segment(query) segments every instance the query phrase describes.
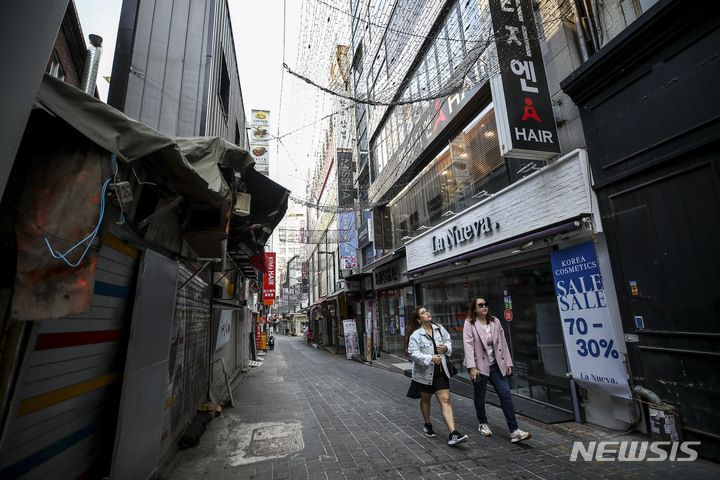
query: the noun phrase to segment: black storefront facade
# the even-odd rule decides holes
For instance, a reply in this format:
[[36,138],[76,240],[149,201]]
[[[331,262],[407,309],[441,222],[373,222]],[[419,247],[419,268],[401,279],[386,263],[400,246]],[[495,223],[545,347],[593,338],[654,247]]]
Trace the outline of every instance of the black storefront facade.
[[372,271],[373,285],[380,337],[380,347],[382,351],[401,358],[406,357],[406,349],[405,340],[406,328],[409,324],[412,312],[416,307],[413,285],[405,274],[407,267],[404,249],[400,249],[393,254],[377,262]]
[[625,335],[633,385],[644,387],[675,408],[679,416],[682,439],[702,442],[699,455],[720,460],[720,412],[717,408],[720,373],[717,367],[720,348],[720,257],[716,246],[720,233],[720,99],[717,82],[720,77],[720,8],[715,4],[678,0],[660,2],[560,84],[580,109],[594,182],[605,229]]

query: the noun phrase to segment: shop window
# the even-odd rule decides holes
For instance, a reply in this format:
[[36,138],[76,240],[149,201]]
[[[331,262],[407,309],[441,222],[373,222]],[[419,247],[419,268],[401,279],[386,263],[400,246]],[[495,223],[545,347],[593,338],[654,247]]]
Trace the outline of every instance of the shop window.
[[441,194],[439,194],[427,201],[427,207],[428,217],[431,223],[436,223],[439,219],[441,214],[442,214],[441,210],[442,204],[442,198]]
[[61,80],[65,80],[65,73],[58,56],[57,53],[53,53],[53,55],[49,70],[48,71],[49,74]]

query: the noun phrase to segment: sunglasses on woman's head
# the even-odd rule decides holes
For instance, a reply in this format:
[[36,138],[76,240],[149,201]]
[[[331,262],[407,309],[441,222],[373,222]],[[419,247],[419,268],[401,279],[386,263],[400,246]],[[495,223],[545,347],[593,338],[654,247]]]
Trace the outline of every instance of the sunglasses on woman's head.
[[477,303],[477,306],[481,308],[485,308],[489,306],[488,305],[487,303]]

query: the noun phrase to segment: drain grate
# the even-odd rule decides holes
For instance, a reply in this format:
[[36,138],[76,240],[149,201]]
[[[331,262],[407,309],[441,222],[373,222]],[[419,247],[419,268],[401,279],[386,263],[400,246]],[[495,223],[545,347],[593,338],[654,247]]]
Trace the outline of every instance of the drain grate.
[[251,456],[260,456],[283,455],[300,450],[304,447],[300,430],[299,425],[277,425],[258,428],[253,430],[248,452]]

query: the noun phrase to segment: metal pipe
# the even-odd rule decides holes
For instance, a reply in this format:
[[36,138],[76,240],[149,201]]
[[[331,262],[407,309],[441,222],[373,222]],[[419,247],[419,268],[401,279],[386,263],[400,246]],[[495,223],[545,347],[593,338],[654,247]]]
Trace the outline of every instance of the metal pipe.
[[103,38],[94,34],[90,34],[89,37],[91,45],[87,52],[86,60],[81,85],[81,89],[86,93],[93,96],[95,90],[100,58],[102,53],[102,46]]
[[652,351],[659,352],[680,354],[693,355],[707,356],[714,357],[720,357],[720,353],[718,352],[704,351],[698,350],[680,349],[663,347],[645,346],[640,345],[638,348],[644,351]]
[[583,31],[583,27],[581,19],[580,11],[577,4],[577,0],[571,3],[571,4],[574,15],[574,21],[578,38],[578,42],[583,62],[586,62],[589,58],[589,53],[587,50],[585,37]]
[[660,397],[655,393],[648,389],[639,385],[635,385],[632,389],[635,394],[640,398],[648,401],[656,405],[660,406],[664,403]]

